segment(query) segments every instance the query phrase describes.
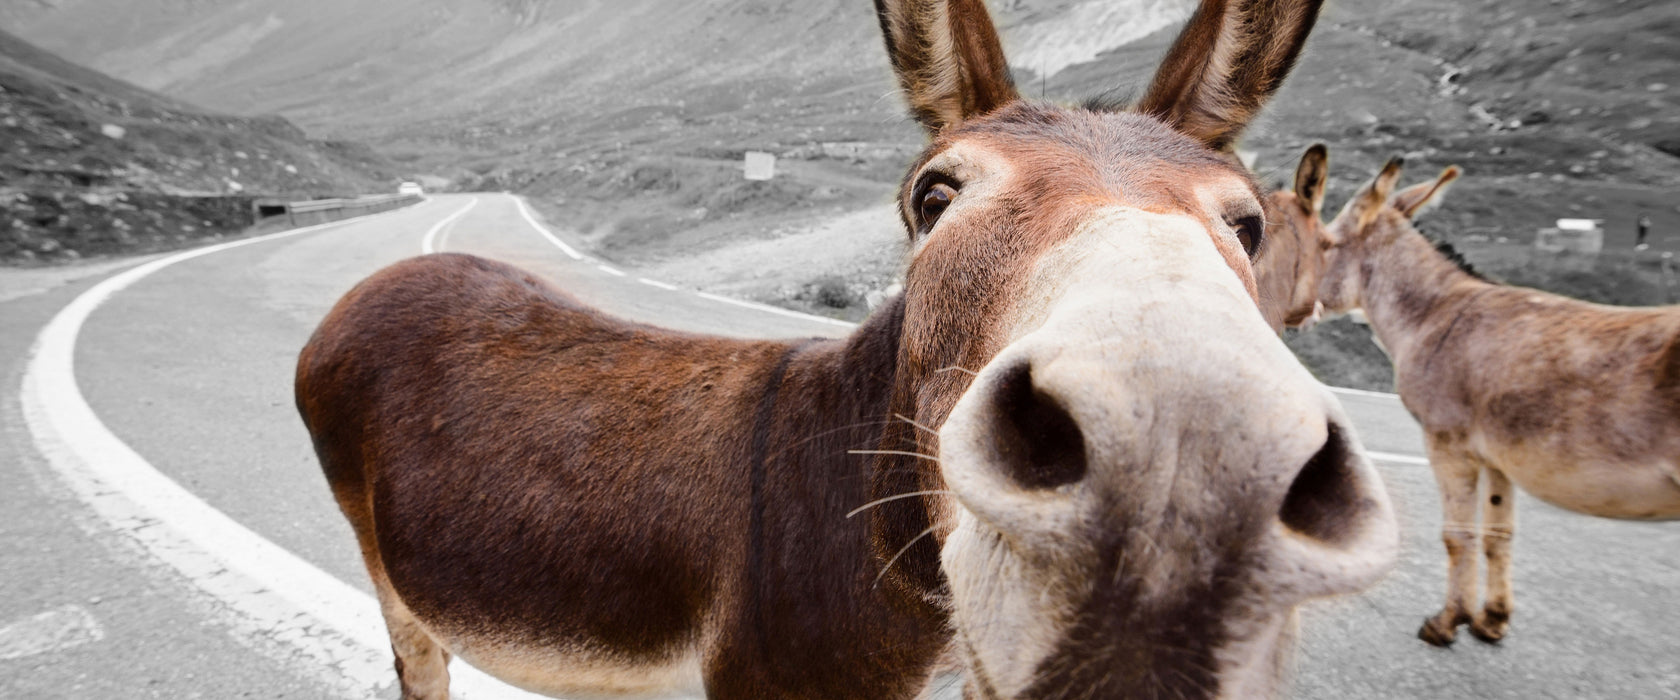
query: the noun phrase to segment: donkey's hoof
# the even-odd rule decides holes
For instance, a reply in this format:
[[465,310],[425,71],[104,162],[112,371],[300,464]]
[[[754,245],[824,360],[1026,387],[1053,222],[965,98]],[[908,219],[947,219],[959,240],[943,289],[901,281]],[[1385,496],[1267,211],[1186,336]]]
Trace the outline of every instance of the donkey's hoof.
[[1456,625],[1450,626],[1440,624],[1437,618],[1427,618],[1418,632],[1418,638],[1427,643],[1437,647],[1450,647],[1456,640]]
[[1479,640],[1486,643],[1495,644],[1499,643],[1507,633],[1509,625],[1507,614],[1488,612],[1476,618],[1470,626],[1470,632]]

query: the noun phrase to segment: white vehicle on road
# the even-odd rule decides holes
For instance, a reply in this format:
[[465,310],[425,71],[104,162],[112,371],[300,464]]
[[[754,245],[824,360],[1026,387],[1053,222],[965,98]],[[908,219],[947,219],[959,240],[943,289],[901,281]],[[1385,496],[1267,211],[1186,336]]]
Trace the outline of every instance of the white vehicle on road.
[[423,195],[424,193],[422,186],[419,183],[411,181],[404,181],[399,186],[397,192],[402,195]]

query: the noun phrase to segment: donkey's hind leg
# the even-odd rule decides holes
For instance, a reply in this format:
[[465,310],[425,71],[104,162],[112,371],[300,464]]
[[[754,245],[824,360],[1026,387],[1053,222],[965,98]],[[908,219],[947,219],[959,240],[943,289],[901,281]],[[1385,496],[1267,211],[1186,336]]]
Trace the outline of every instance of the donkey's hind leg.
[[400,682],[403,700],[448,700],[450,653],[426,632],[407,607],[393,592],[381,587],[379,596],[395,656],[395,667]]
[[1477,483],[1480,467],[1461,456],[1430,445],[1430,461],[1441,495],[1443,511],[1442,539],[1448,554],[1448,582],[1445,604],[1435,616],[1428,618],[1418,632],[1419,639],[1436,646],[1450,646],[1456,639],[1458,626],[1473,621],[1470,612],[1475,594],[1478,569],[1477,554]]
[[1471,624],[1470,631],[1480,640],[1491,643],[1500,641],[1505,635],[1514,606],[1513,591],[1510,575],[1512,540],[1514,536],[1514,492],[1510,479],[1501,471],[1491,466],[1484,468],[1486,488],[1482,519],[1483,524],[1482,533],[1487,562],[1487,577],[1484,609]]

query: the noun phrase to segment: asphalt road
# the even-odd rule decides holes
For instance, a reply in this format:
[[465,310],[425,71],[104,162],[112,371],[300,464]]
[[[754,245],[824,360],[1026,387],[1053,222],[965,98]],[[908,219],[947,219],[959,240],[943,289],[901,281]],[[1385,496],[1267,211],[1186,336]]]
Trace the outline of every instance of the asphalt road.
[[[111,291],[72,335],[53,342],[74,299],[122,274],[121,266],[82,267],[49,274],[0,269],[0,579],[0,698],[395,697],[387,652],[365,607],[370,592],[347,525],[335,509],[291,403],[291,379],[296,353],[328,307],[356,282],[386,264],[429,250],[469,251],[522,265],[610,312],[667,326],[745,336],[838,335],[841,325],[696,295],[572,253],[564,231],[542,234],[511,196],[441,195],[410,209],[218,250],[167,265]],[[1412,635],[1439,604],[1445,583],[1437,501],[1415,426],[1393,397],[1344,393],[1342,400],[1379,465],[1399,509],[1404,537],[1401,565],[1379,587],[1361,596],[1316,603],[1304,610],[1296,698],[1680,698],[1680,609],[1669,594],[1680,589],[1680,524],[1625,523],[1575,516],[1519,496],[1516,562],[1517,607],[1509,639],[1495,647],[1465,636],[1453,650],[1429,648]],[[463,680],[464,696],[496,697],[504,690]],[[97,423],[133,453],[83,434]],[[71,383],[49,381],[58,365]],[[91,414],[73,412],[79,397]]]

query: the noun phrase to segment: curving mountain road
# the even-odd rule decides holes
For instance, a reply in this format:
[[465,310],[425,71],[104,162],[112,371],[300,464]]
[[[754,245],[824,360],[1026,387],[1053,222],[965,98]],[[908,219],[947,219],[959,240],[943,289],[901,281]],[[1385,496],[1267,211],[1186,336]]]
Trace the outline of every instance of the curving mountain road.
[[[129,270],[89,268],[56,277],[0,270],[0,564],[0,698],[395,697],[387,650],[349,528],[333,505],[292,405],[291,378],[296,352],[332,303],[356,282],[386,264],[425,251],[468,251],[520,264],[614,314],[677,328],[750,336],[839,335],[847,325],[678,289],[578,254],[508,194],[445,195],[396,212],[184,255],[154,257]],[[1574,516],[1522,496],[1515,556],[1518,604],[1510,639],[1495,648],[1465,637],[1454,650],[1434,650],[1412,637],[1419,622],[1437,608],[1445,581],[1437,502],[1415,425],[1392,396],[1350,392],[1341,395],[1398,504],[1405,538],[1400,568],[1364,596],[1317,603],[1305,609],[1296,696],[1306,698],[1557,697],[1680,698],[1680,607],[1670,602],[1680,587],[1680,525],[1624,523]],[[499,697],[517,693],[456,666],[464,697]]]

